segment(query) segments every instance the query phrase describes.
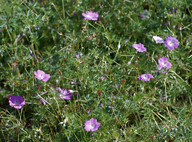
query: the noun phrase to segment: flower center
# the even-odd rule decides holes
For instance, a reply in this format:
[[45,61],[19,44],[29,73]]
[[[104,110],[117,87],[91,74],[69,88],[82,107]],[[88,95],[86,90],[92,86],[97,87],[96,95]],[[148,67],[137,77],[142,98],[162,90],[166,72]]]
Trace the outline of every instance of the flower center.
[[165,67],[167,65],[166,62],[162,62],[162,66]]
[[90,14],[88,14],[87,17],[90,18],[93,16]]
[[172,41],[168,41],[168,45],[172,47],[174,44]]
[[63,93],[62,91],[62,95],[65,96],[67,95],[67,92],[66,89]]
[[40,75],[37,76],[41,79],[45,78],[44,77],[44,76],[40,74]]
[[147,76],[145,75],[144,74],[143,79],[147,79]]
[[90,124],[89,126],[91,130],[92,129],[95,127],[94,124]]
[[15,105],[19,105],[21,103],[19,101],[15,100],[14,103]]

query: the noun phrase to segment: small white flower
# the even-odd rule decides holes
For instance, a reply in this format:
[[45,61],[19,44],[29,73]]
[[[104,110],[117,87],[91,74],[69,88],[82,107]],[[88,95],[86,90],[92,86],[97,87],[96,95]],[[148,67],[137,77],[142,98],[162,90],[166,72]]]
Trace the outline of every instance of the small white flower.
[[153,36],[153,40],[154,39],[156,43],[164,43],[164,41],[161,37],[155,36]]

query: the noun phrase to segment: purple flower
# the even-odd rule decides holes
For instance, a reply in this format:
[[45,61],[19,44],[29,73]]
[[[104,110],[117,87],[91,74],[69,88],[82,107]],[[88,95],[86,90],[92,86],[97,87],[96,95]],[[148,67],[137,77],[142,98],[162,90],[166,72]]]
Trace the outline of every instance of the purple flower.
[[103,74],[101,78],[103,80],[105,80],[106,78]]
[[36,26],[36,29],[39,30],[40,28],[40,26]]
[[153,40],[154,39],[156,43],[164,43],[164,40],[161,38],[157,36],[153,36]]
[[34,71],[35,76],[37,79],[45,82],[49,80],[50,78],[50,74],[45,74],[45,72],[41,70],[36,71],[38,72]]
[[168,47],[169,50],[173,50],[174,48],[178,48],[179,44],[177,39],[174,37],[168,36],[165,41],[164,43],[166,47]]
[[19,35],[17,35],[17,38],[21,38],[21,36]]
[[139,75],[139,78],[137,79],[145,81],[150,81],[151,78],[155,78],[150,74],[143,74]]
[[140,15],[141,18],[145,18],[145,15],[143,14]]
[[103,104],[101,100],[99,105],[103,107]]
[[170,62],[168,62],[168,58],[166,57],[162,57],[158,59],[158,62],[160,66],[165,67],[171,68],[171,66],[172,66]]
[[95,136],[93,135],[95,134],[91,133],[91,137]]
[[92,20],[96,21],[98,19],[98,15],[99,16],[97,12],[86,11],[86,13],[82,13],[82,15],[83,15],[85,20]]
[[41,99],[40,103],[42,104],[46,104],[46,100],[45,99]]
[[138,44],[133,44],[132,47],[134,48],[139,52],[143,52],[147,50],[144,46],[144,45],[140,43]]
[[99,126],[100,128],[100,123],[97,122],[97,119],[93,118],[89,119],[91,120],[87,120],[84,124],[85,126],[85,130],[88,131],[94,131],[98,130]]
[[67,100],[72,99],[70,98],[72,94],[69,90],[59,88],[57,90],[56,88],[58,95],[59,93],[59,97],[62,99],[66,99]]
[[21,109],[23,104],[24,106],[25,104],[25,102],[21,96],[10,96],[9,103],[10,106],[15,108],[16,109]]
[[167,73],[166,72],[170,67],[171,69],[172,64],[169,62],[167,57],[162,57],[158,59],[159,66],[156,68],[159,70],[165,69],[165,71],[163,72],[162,70],[162,73]]
[[176,7],[173,11],[176,13],[177,12],[177,8]]
[[77,95],[79,95],[79,93],[77,92],[74,93]]
[[125,42],[126,44],[128,41],[128,39],[126,39]]
[[71,81],[71,84],[75,85],[76,83],[76,81]]
[[35,55],[33,53],[30,49],[30,55],[33,56]]
[[76,52],[76,57],[79,59],[81,59],[82,54],[83,53],[79,52],[77,54]]

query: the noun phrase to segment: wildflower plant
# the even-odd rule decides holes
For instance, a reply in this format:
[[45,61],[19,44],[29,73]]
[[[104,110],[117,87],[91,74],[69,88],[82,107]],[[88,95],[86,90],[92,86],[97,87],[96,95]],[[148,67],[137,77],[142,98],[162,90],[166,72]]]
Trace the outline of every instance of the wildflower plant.
[[9,104],[10,106],[15,108],[16,109],[21,109],[24,104],[25,106],[25,102],[21,96],[10,96],[9,99]]
[[95,131],[99,129],[97,128],[99,128],[101,124],[98,122],[97,123],[97,119],[93,118],[89,119],[91,120],[87,120],[84,124],[85,126],[85,130],[88,131]]
[[72,99],[70,98],[72,94],[69,90],[59,88],[57,90],[56,88],[58,95],[59,93],[59,97],[62,99],[66,99],[67,100]]
[[134,48],[139,52],[145,52],[147,50],[144,46],[144,45],[140,43],[138,44],[133,44],[132,47]]
[[143,74],[138,76],[140,77],[137,79],[145,81],[149,81],[154,78],[151,74]]
[[41,70],[37,70],[37,71],[38,72],[34,71],[35,78],[37,78],[39,80],[46,82],[50,79],[50,75],[45,73],[45,72]]
[[99,16],[97,12],[95,12],[87,11],[86,13],[82,13],[82,15],[83,15],[85,20],[94,20],[94,21],[98,20],[98,18]]
[[178,48],[179,44],[177,39],[174,37],[168,36],[165,41],[164,43],[166,47],[170,50],[172,50],[176,48]]
[[164,41],[161,37],[157,36],[153,36],[153,40],[154,39],[156,43],[164,43]]
[[191,105],[192,95],[191,91],[192,79],[192,45],[191,28],[192,6],[189,0],[181,1],[148,1],[140,0],[106,1],[87,0],[81,1],[58,0],[46,1],[32,1],[14,0],[10,1],[2,0],[0,4],[0,115],[0,135],[1,141],[83,141],[99,141],[103,142],[122,141],[190,141],[192,133],[191,115],[192,109]]
[[166,70],[161,73],[164,73],[172,67],[172,64],[169,62],[167,57],[162,57],[158,59],[159,66],[156,68],[159,70],[165,69]]

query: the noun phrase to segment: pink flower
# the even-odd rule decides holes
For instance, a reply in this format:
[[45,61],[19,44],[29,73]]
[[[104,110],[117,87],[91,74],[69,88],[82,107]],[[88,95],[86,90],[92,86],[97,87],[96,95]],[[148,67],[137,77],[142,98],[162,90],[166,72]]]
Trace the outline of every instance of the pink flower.
[[140,77],[137,79],[145,81],[150,81],[151,78],[155,78],[150,74],[143,74],[138,76]]
[[50,74],[45,74],[45,72],[41,70],[36,71],[38,72],[34,71],[35,76],[37,79],[45,82],[49,80],[50,78]]
[[97,122],[97,119],[93,118],[89,119],[91,120],[87,120],[84,124],[85,126],[85,130],[88,131],[94,131],[98,130],[99,126],[100,128],[100,123]]
[[144,16],[143,12],[140,16],[141,18],[145,18],[145,14]]
[[143,44],[139,43],[137,44],[133,44],[132,47],[134,48],[139,52],[143,52],[147,50],[144,46]]
[[98,15],[99,16],[97,12],[86,11],[86,13],[82,13],[82,15],[83,15],[85,20],[92,20],[96,21],[98,19]]

